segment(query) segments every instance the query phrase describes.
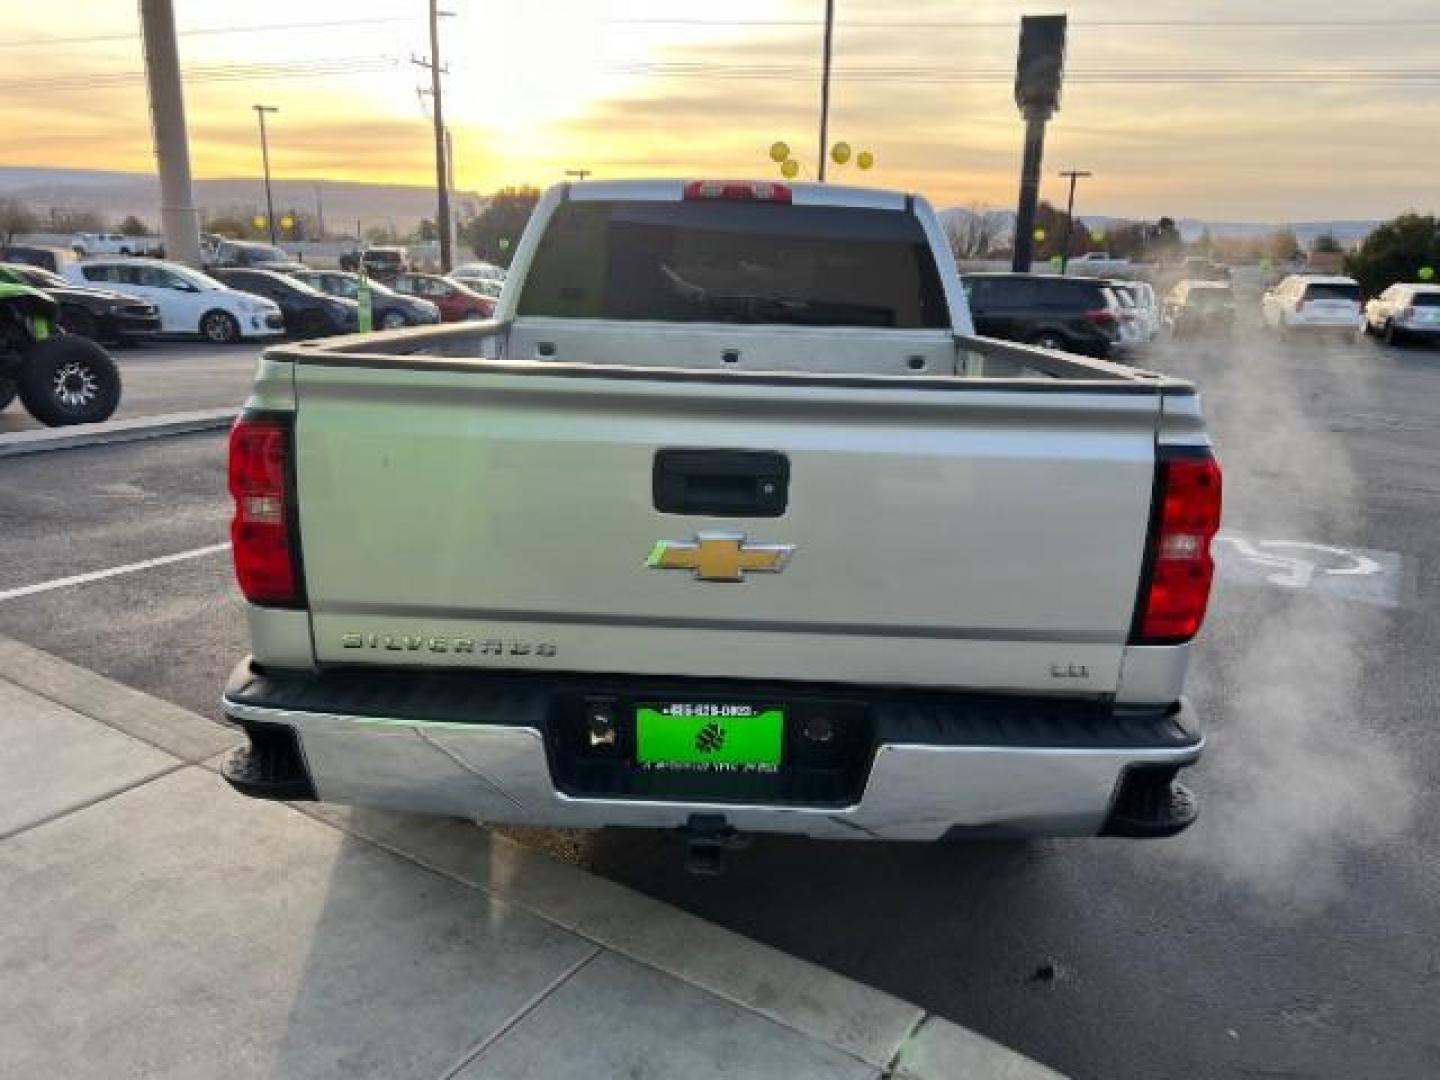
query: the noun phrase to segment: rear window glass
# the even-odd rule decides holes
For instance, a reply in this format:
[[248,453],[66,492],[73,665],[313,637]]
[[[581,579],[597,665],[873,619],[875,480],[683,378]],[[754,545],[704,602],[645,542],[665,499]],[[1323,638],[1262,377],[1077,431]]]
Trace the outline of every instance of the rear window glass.
[[1427,308],[1440,307],[1440,294],[1434,293],[1415,293],[1410,300],[1410,306]]
[[1316,283],[1310,283],[1305,286],[1304,297],[1307,301],[1324,300],[1331,300],[1360,301],[1360,290],[1358,284]]
[[1094,283],[1071,280],[1051,279],[1039,279],[1041,303],[1044,307],[1087,310],[1103,308],[1107,306],[1106,297],[1102,287]]
[[566,202],[557,211],[545,233],[520,295],[519,314],[550,317],[821,326],[858,326],[902,329],[949,328],[950,322],[936,266],[920,224],[912,215],[894,211],[731,201],[637,202]]

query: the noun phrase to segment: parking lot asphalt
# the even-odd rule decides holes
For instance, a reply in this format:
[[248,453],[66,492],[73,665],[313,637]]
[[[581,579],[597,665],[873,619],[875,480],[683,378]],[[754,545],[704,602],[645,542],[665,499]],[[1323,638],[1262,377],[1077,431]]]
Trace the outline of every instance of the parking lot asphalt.
[[[248,341],[231,345],[215,345],[194,341],[164,341],[135,346],[112,347],[111,352],[122,374],[122,401],[114,416],[116,420],[238,405],[244,400],[253,379],[256,362],[264,344]],[[41,427],[24,410],[18,400],[0,412],[0,433]]]
[[[1440,736],[1433,659],[1439,648],[1440,350],[1389,350],[1363,342],[1280,346],[1247,336],[1230,343],[1159,349],[1152,365],[1197,380],[1226,470],[1226,538],[1217,545],[1222,575],[1188,687],[1208,726],[1209,751],[1189,780],[1203,803],[1200,823],[1175,840],[1145,843],[1113,840],[941,846],[832,844],[758,837],[719,880],[687,877],[674,836],[647,832],[532,833],[528,841],[742,933],[906,998],[1077,1077],[1411,1077],[1440,1074],[1440,1035],[1433,1021],[1440,957]],[[223,437],[217,433],[0,460],[0,632],[212,716],[220,682],[246,642],[223,551],[5,600],[6,591],[224,543]]]

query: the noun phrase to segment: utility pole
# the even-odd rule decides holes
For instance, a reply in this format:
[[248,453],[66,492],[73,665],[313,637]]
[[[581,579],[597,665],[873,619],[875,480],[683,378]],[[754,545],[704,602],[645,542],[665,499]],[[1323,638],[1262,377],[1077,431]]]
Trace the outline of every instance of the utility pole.
[[320,182],[316,182],[315,187],[317,230],[320,239],[324,239],[325,235],[324,215],[323,206],[323,184]]
[[823,48],[821,98],[817,176],[819,182],[824,183],[826,175],[829,110],[834,12],[834,0],[826,0]]
[[568,178],[573,178],[579,181],[583,182],[591,175],[593,170],[583,169],[568,169],[564,170],[564,175]]
[[1070,242],[1072,233],[1076,185],[1079,178],[1092,178],[1093,172],[1081,170],[1069,170],[1059,172],[1060,177],[1069,179],[1069,191],[1063,240],[1061,248],[1061,256],[1060,275],[1065,275],[1068,267]]
[[429,0],[430,55],[428,61],[411,57],[415,65],[428,68],[431,74],[431,90],[435,148],[437,199],[436,223],[439,235],[441,271],[446,273],[451,269],[450,202],[447,180],[447,158],[442,96],[442,76],[447,70],[441,65],[439,42],[439,19],[454,13],[439,11],[438,0]]
[[139,5],[154,144],[161,189],[161,220],[165,249],[169,257],[197,268],[201,265],[198,215],[194,205],[181,77],[172,0],[141,0]]
[[277,107],[256,104],[252,107],[258,115],[262,155],[269,239],[272,246],[277,243],[276,225],[274,212],[268,151],[268,141],[265,117],[267,113],[275,113],[279,111]]

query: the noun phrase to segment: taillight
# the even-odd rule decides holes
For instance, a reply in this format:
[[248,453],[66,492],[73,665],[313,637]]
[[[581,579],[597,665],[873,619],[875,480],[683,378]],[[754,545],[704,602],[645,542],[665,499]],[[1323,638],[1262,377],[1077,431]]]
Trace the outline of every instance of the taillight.
[[1114,325],[1117,321],[1115,313],[1106,307],[1087,311],[1082,314],[1085,319],[1097,325],[1108,326]]
[[231,530],[233,562],[239,586],[247,601],[265,606],[302,606],[303,600],[293,526],[295,518],[291,482],[292,429],[289,419],[241,415],[232,429],[229,446],[229,489],[235,504]]
[[1220,525],[1222,477],[1218,461],[1208,452],[1162,450],[1156,476],[1156,500],[1146,564],[1148,572],[1142,586],[1134,644],[1175,644],[1193,639],[1204,621],[1214,574],[1211,542]]
[[684,190],[684,200],[732,200],[792,203],[792,191],[787,185],[763,181],[747,182],[723,181],[693,181],[686,184]]

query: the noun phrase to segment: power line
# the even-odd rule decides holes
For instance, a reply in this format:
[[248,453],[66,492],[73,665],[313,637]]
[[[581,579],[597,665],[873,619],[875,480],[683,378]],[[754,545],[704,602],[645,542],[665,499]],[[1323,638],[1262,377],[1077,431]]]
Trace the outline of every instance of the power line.
[[[1070,69],[1066,82],[1101,85],[1229,85],[1276,84],[1359,85],[1424,84],[1440,82],[1440,69],[1398,69],[1379,67],[1342,69],[1329,68],[1175,69],[1142,68]],[[696,77],[785,81],[813,81],[816,69],[806,65],[753,65],[694,62],[639,62],[610,66],[612,71],[657,77],[682,78]],[[842,82],[909,82],[927,84],[980,84],[1009,82],[1015,77],[1011,69],[979,69],[957,70],[932,66],[901,65],[836,68],[833,78]]]
[[[242,25],[218,27],[200,27],[177,31],[177,36],[205,36],[269,32],[281,30],[297,30],[328,29],[338,27],[352,28],[357,26],[404,23],[413,22],[409,17],[376,17],[355,19]],[[70,37],[45,37],[0,41],[0,49],[103,43],[125,41],[139,41],[139,34],[132,32]]]
[[[184,73],[185,82],[258,81],[268,79],[323,77],[356,74],[395,69],[400,65],[398,59],[388,56],[322,58],[304,61],[251,64],[229,64],[185,66]],[[121,86],[133,82],[142,82],[145,77],[144,71],[117,71],[59,76],[37,79],[17,79],[0,81],[0,93],[40,90],[93,89]]]
[[[1071,26],[1082,29],[1111,30],[1137,29],[1236,30],[1268,29],[1287,30],[1371,30],[1376,24],[1372,21],[1344,20],[1174,20],[1117,20],[1075,21]],[[609,25],[665,25],[724,28],[733,27],[817,29],[823,27],[823,19],[719,19],[677,17],[616,17],[600,20]],[[912,30],[917,29],[1016,30],[1016,21],[974,20],[941,20],[919,21],[887,20],[837,20],[836,27],[846,29],[879,29]],[[1440,17],[1384,19],[1386,27],[1440,27]]]

